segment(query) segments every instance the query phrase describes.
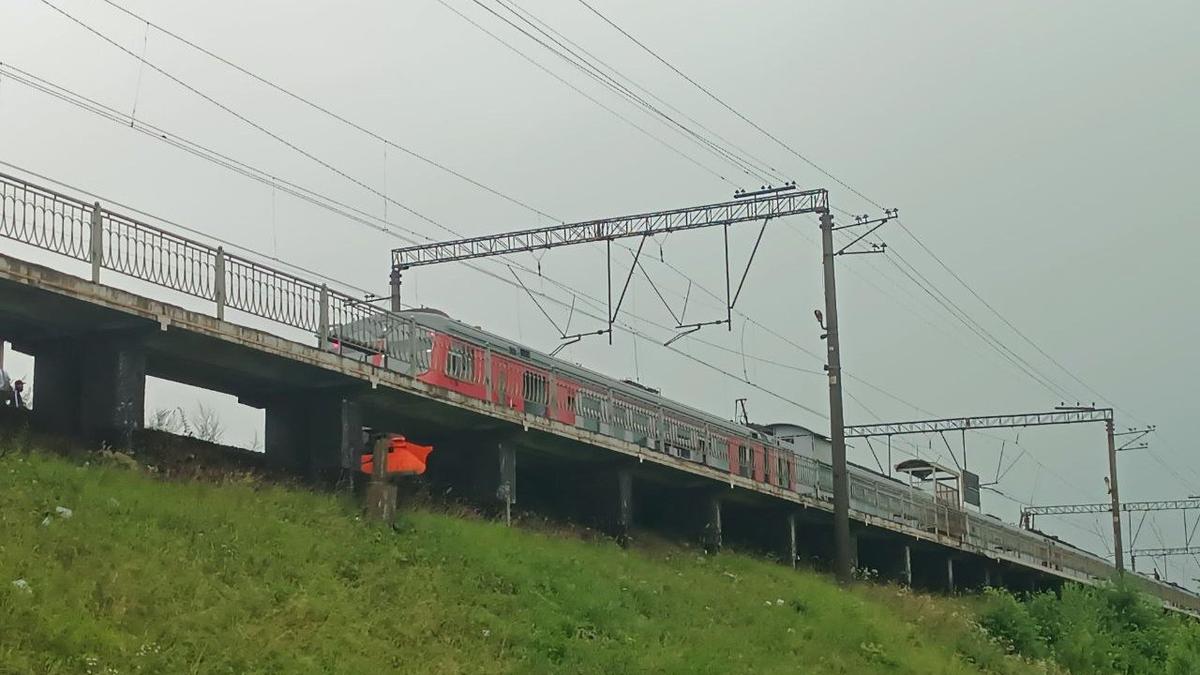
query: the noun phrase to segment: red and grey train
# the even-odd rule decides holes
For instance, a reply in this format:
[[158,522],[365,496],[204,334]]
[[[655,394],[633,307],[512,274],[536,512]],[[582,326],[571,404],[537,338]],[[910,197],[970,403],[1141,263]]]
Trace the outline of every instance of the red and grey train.
[[[829,464],[798,452],[797,441],[770,433],[770,428],[744,426],[662,397],[658,391],[629,381],[615,379],[542,353],[521,344],[458,321],[435,309],[402,311],[403,322],[358,321],[334,327],[327,348],[386,368],[410,374],[424,382],[472,398],[630,442],[659,452],[768,485],[825,500],[832,500],[832,472]],[[880,473],[852,464],[850,472],[852,510],[968,541],[980,547],[1020,557],[1040,566],[1072,570],[1081,576],[1106,577],[1109,569],[1104,560],[1051,538],[1008,525],[991,516],[970,512]],[[811,434],[807,440],[818,442],[819,437]]]

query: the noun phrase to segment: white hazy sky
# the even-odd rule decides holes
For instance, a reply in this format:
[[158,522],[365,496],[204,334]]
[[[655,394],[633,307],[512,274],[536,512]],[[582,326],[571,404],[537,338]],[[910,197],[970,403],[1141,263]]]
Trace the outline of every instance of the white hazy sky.
[[[1200,494],[1200,464],[1191,445],[1200,367],[1194,212],[1200,139],[1200,49],[1194,35],[1200,12],[1196,2],[842,2],[590,0],[593,6],[808,159],[884,206],[901,208],[902,223],[1008,321],[1001,320],[895,223],[880,231],[889,254],[840,258],[839,279],[849,422],[1045,410],[1065,400],[1115,405],[1120,426],[1156,424],[1151,450],[1122,455],[1122,496],[1129,501]],[[440,239],[723,200],[736,188],[762,184],[602,87],[485,11],[505,12],[499,0],[167,3],[113,1],[390,139],[539,209],[553,220],[492,195],[298,104],[121,13],[105,0],[51,0],[56,6],[353,179],[338,175],[152,70],[37,0],[6,0],[0,6],[0,60],[208,147],[387,219],[392,229]],[[405,242],[308,204],[0,76],[0,160],[383,294],[390,249]],[[826,426],[827,399],[813,309],[822,305],[815,221],[772,222],[750,273],[732,331],[713,327],[673,345],[695,359],[662,348],[671,318],[642,276],[632,282],[621,322],[638,331],[572,345],[562,356],[616,376],[637,378],[687,403],[730,417],[735,397],[747,396],[753,419]],[[528,11],[711,131],[804,187],[828,187],[835,206],[860,214],[878,210],[737,118],[573,1],[514,0]],[[989,481],[1015,461],[985,502],[985,510],[1015,521],[1018,503],[1101,502],[1106,471],[1102,428],[1003,431],[968,437],[969,465]],[[549,351],[558,342],[555,330],[520,289],[461,266],[417,270],[406,279],[405,298]],[[719,231],[676,234],[646,245],[647,269],[677,312],[688,295],[688,321],[719,319],[722,304],[699,288],[723,288]],[[603,255],[593,248],[551,251],[540,259],[543,278],[521,272],[526,284],[557,299],[545,308],[563,324],[575,293],[571,329],[592,330],[601,311],[586,304],[605,295]],[[237,443],[261,436],[261,413],[175,385],[153,382],[148,392],[150,409],[216,400]],[[1136,537],[1139,546],[1182,545],[1193,521],[1174,511],[1149,517]],[[1103,517],[1041,520],[1045,528],[1102,553],[1109,541]],[[460,11],[622,117],[605,110],[447,9]],[[747,257],[758,228],[746,224],[731,232],[735,268]],[[1012,354],[1006,357],[942,305],[953,301]],[[1200,568],[1179,557],[1169,562],[1169,577],[1189,584]],[[947,455],[941,437],[917,441],[922,456]],[[874,465],[866,444],[856,443],[853,460]],[[9,362],[17,377],[32,367],[20,358]],[[500,263],[482,266],[511,280]]]

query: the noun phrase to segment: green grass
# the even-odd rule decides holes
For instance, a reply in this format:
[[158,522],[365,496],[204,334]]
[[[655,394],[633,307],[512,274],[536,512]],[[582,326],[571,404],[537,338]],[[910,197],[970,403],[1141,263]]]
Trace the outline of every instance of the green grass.
[[1200,625],[1194,620],[1163,612],[1161,605],[1138,591],[1125,579],[1098,586],[1067,585],[1060,593],[1040,593],[1018,598],[1004,590],[988,589],[980,602],[981,623],[1015,651],[1028,656],[1051,657],[1072,672],[1099,675],[1117,675],[1151,673],[1166,675],[1195,675],[1200,672]]
[[[592,673],[1028,673],[1053,671],[1009,656],[972,621],[962,602],[921,596],[889,585],[840,590],[826,577],[731,553],[708,558],[691,549],[670,546],[627,552],[609,543],[529,531],[423,509],[403,513],[395,531],[361,521],[353,503],[330,496],[234,476],[219,482],[169,481],[138,471],[39,454],[10,453],[0,459],[0,672],[23,673],[226,673],[424,672],[439,673],[577,672]],[[51,514],[60,505],[74,510],[69,520]],[[11,585],[16,578],[28,581],[31,594]]]

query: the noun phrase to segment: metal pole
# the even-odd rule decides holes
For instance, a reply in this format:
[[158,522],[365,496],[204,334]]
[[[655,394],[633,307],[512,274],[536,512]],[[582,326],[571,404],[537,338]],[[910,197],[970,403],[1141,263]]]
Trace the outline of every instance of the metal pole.
[[729,256],[729,245],[728,238],[729,224],[724,225],[724,252],[726,292],[727,317],[726,321],[729,332],[732,332],[732,302],[730,294],[730,279]]
[[1121,575],[1124,571],[1124,556],[1120,515],[1120,502],[1118,485],[1117,456],[1115,445],[1113,420],[1106,420],[1106,430],[1108,450],[1110,490],[1113,528],[1113,547],[1116,571]]
[[606,256],[607,290],[607,303],[608,323],[607,327],[609,344],[613,345],[612,327],[614,320],[612,306],[612,289],[611,258],[611,239],[606,241]]
[[836,293],[833,238],[833,216],[827,211],[820,215],[823,256],[827,357],[827,367],[829,382],[831,437],[832,447],[831,451],[833,483],[835,570],[839,582],[845,584],[852,580],[852,566],[850,544],[849,503],[849,487],[844,430],[844,422]]
[[402,312],[401,296],[402,272],[399,267],[393,266],[390,275],[391,305],[391,312]]
[[887,472],[889,479],[892,475],[893,469],[892,446],[892,439],[891,435],[888,435],[888,465]]

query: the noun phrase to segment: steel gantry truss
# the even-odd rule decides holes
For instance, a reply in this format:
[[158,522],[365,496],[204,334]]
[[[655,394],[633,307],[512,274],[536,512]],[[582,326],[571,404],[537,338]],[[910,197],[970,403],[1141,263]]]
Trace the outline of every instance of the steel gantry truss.
[[[884,252],[886,246],[872,243],[849,251],[899,213],[892,208],[879,218],[855,217],[852,223],[835,226],[826,189],[797,190],[794,182],[780,187],[766,187],[754,192],[738,190],[731,201],[694,207],[646,213],[409,246],[392,250],[390,280],[393,311],[401,311],[400,294],[403,272],[414,267],[469,260],[597,242],[606,243],[608,305],[605,329],[567,335],[566,329],[558,329],[564,346],[590,335],[608,335],[611,344],[615,321],[635,270],[642,269],[639,259],[646,239],[659,234],[718,226],[724,228],[725,301],[726,317],[716,320],[687,324],[669,308],[679,331],[666,345],[705,326],[727,324],[732,331],[732,312],[770,219],[806,214],[819,214],[824,278],[825,312],[815,311],[826,344],[831,426],[835,556],[835,569],[839,581],[847,583],[853,578],[849,518],[849,485],[843,424],[840,353],[834,261],[837,256]],[[728,228],[735,224],[762,220],[762,225],[735,294],[731,283]],[[613,301],[611,242],[630,237],[641,237],[615,307]],[[833,232],[858,227],[860,234],[839,249],[833,245]]]
[[1114,412],[1108,408],[1080,408],[1037,413],[950,418],[904,422],[881,423],[846,427],[846,438],[864,438],[868,437],[1002,428],[1039,426],[1112,421]]
[[[1090,504],[1051,505],[1023,507],[1021,511],[1021,524],[1028,529],[1034,527],[1035,516],[1048,515],[1061,515],[1111,513],[1112,507],[1111,503],[1094,503]],[[1120,505],[1120,511],[1125,513],[1176,510],[1185,510],[1200,509],[1200,498],[1195,499],[1187,499],[1133,502],[1125,502]]]
[[[1112,409],[1087,406],[1063,406],[1049,412],[935,419],[904,422],[883,423],[845,427],[845,438],[864,438],[910,434],[944,433],[950,431],[962,431],[964,439],[962,471],[966,474],[966,454],[965,431],[998,428],[1043,426],[1101,422],[1105,424],[1108,448],[1109,471],[1108,486],[1111,502],[1108,509],[1112,515],[1115,566],[1119,573],[1124,571],[1124,553],[1122,549],[1121,505],[1119,496],[1116,459],[1118,450]],[[1124,433],[1142,433],[1134,439],[1139,440],[1145,433],[1132,430]],[[1123,445],[1120,449],[1134,449],[1131,442]]]
[[1200,547],[1190,546],[1182,547],[1151,548],[1141,549],[1135,549],[1131,551],[1131,557],[1159,557],[1183,555],[1200,555]]
[[[677,333],[666,345],[705,327],[724,324],[732,331],[732,313],[762,240],[767,224],[771,219],[811,213],[829,213],[828,192],[823,189],[798,191],[793,182],[780,187],[766,187],[754,192],[737,191],[733,200],[713,204],[557,225],[397,248],[392,251],[392,269],[390,277],[393,310],[400,310],[400,290],[403,272],[416,267],[601,242],[606,244],[607,317],[605,328],[568,334],[569,326],[560,329],[514,271],[517,281],[559,333],[563,341],[552,354],[589,336],[607,335],[611,345],[614,326],[635,272],[640,269],[675,320]],[[721,226],[724,230],[725,300],[726,316],[717,319],[685,324],[686,300],[678,316],[654,285],[640,259],[646,240],[656,235]],[[728,227],[753,220],[763,222],[735,292],[731,283]],[[614,306],[612,256],[612,241],[635,237],[641,238]],[[865,223],[856,222],[851,228]]]
[[392,251],[393,268],[404,270],[419,266],[555,248],[592,242],[604,242],[633,237],[646,237],[672,232],[829,211],[828,193],[824,189],[801,191],[776,191],[769,194],[747,197],[709,205],[646,213],[551,226],[398,248]]

